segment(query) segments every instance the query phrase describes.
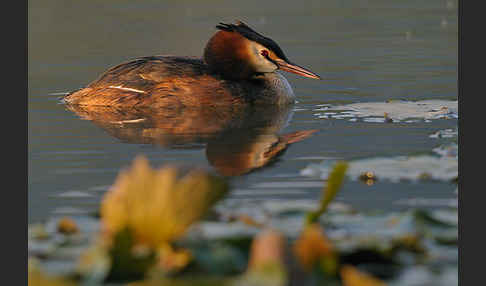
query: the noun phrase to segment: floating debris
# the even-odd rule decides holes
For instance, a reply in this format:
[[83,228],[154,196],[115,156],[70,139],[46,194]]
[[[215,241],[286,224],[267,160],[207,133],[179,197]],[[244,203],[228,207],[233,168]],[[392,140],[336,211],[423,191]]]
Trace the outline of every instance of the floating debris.
[[413,119],[418,119],[430,121],[432,119],[453,119],[458,118],[458,101],[436,100],[410,101],[393,101],[385,102],[370,102],[356,103],[345,105],[330,107],[322,112],[314,114],[319,118],[325,118],[342,119],[352,117],[361,119],[366,122],[381,123],[401,122],[410,123],[419,122]]
[[96,191],[103,192],[107,191],[110,187],[109,185],[100,185],[98,186],[94,186],[89,188],[88,190],[91,191]]
[[454,129],[448,129],[440,130],[434,133],[429,136],[431,138],[453,138],[458,136],[458,130],[457,127],[454,131]]
[[319,188],[323,186],[323,182],[321,181],[273,181],[269,182],[265,182],[257,183],[250,186],[253,188],[276,188],[280,189],[291,188],[302,188],[319,187]]
[[457,199],[449,198],[433,198],[435,199],[427,198],[413,198],[409,199],[402,199],[395,202],[395,204],[404,205],[415,207],[439,207],[437,206],[444,207],[458,207],[458,203]]
[[377,179],[375,174],[373,172],[369,171],[363,173],[359,176],[359,180],[360,180],[365,183],[369,186],[373,185]]
[[455,143],[451,143],[453,144],[444,145],[434,148],[432,151],[438,154],[443,157],[449,157],[458,159],[458,145]]
[[57,229],[60,233],[68,235],[73,234],[79,232],[79,228],[78,228],[76,223],[71,219],[67,217],[65,217],[59,220]]
[[373,123],[385,123],[386,121],[387,120],[383,117],[384,118],[378,117],[367,117],[363,119],[364,122]]
[[57,195],[57,197],[62,198],[80,198],[90,197],[94,196],[88,193],[77,191],[68,191]]
[[48,93],[48,95],[66,95],[72,92],[54,92],[52,93]]
[[[373,182],[377,180],[387,180],[393,182],[399,182],[403,180],[415,181],[427,179],[434,180],[450,181],[458,177],[458,162],[457,158],[447,156],[441,157],[425,155],[419,156],[404,156],[381,158],[374,158],[362,159],[349,162],[349,169],[346,175],[353,180],[363,180],[363,174],[373,173]],[[301,176],[318,177],[322,179],[327,179],[332,169],[332,162],[326,161],[320,164],[311,164],[301,171]]]
[[83,209],[74,207],[66,206],[62,206],[64,207],[59,207],[54,209],[52,212],[54,214],[75,215],[84,214],[86,214],[90,211]]

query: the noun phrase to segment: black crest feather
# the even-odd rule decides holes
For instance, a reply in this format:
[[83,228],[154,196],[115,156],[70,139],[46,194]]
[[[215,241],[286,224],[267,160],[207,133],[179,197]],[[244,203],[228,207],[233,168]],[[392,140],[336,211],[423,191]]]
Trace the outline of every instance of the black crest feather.
[[215,27],[221,30],[229,32],[234,32],[238,33],[249,40],[256,42],[271,50],[280,58],[288,62],[287,58],[281,49],[276,42],[271,39],[260,34],[252,29],[244,23],[240,21],[236,21],[236,24],[230,24],[220,23]]

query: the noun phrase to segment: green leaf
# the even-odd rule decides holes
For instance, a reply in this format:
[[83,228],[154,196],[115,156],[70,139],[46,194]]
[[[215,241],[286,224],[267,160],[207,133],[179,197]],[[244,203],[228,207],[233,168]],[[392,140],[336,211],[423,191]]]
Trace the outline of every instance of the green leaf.
[[306,225],[316,222],[322,214],[326,211],[328,206],[335,197],[341,187],[344,180],[344,177],[348,167],[348,163],[344,162],[337,162],[335,165],[328,178],[327,184],[323,191],[323,196],[320,202],[320,205],[318,210],[314,212],[309,213],[306,217]]

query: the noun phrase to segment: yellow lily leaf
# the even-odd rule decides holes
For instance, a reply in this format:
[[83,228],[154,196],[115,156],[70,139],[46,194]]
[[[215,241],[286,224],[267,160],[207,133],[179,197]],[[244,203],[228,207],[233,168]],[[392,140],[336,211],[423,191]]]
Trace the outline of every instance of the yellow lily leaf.
[[304,229],[295,243],[293,248],[294,254],[301,266],[307,271],[311,271],[318,263],[325,268],[324,271],[332,274],[336,271],[337,265],[337,256],[330,240],[325,236],[322,228],[317,224],[311,224]]
[[353,266],[349,265],[343,265],[340,270],[341,277],[343,282],[343,286],[387,286],[384,282],[366,273],[360,271]]
[[189,250],[185,249],[174,249],[171,245],[167,244],[158,249],[158,262],[156,267],[161,269],[167,273],[176,272],[182,269],[188,265],[191,261],[193,257]]
[[179,169],[170,166],[155,170],[150,167],[146,157],[137,157],[129,170],[125,170],[120,173],[114,184],[103,200],[101,207],[101,215],[105,233],[109,238],[126,227],[133,232],[136,242],[155,248],[180,237],[191,224],[201,218],[212,205],[226,193],[228,186],[224,180],[203,170],[193,170],[181,178],[178,178]]

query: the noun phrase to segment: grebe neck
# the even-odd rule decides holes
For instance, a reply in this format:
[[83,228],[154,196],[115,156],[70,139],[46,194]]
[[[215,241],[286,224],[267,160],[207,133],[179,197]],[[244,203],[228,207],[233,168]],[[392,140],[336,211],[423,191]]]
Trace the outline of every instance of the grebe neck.
[[264,73],[259,75],[254,78],[261,79],[264,85],[264,88],[261,93],[260,98],[273,104],[283,105],[287,104],[291,104],[295,102],[295,96],[292,88],[286,78],[278,72],[273,72],[269,73]]

